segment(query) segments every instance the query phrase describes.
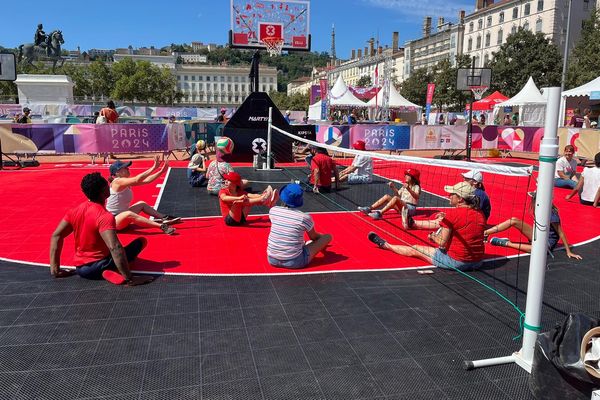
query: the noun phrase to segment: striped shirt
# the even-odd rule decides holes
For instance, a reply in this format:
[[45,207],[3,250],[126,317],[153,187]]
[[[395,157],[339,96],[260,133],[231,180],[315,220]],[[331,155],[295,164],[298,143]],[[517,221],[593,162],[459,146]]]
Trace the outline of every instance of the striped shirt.
[[302,254],[304,243],[304,232],[308,232],[314,228],[314,223],[311,216],[297,209],[292,209],[279,206],[270,208],[269,217],[271,221],[271,228],[268,239],[267,255],[278,260],[290,260]]

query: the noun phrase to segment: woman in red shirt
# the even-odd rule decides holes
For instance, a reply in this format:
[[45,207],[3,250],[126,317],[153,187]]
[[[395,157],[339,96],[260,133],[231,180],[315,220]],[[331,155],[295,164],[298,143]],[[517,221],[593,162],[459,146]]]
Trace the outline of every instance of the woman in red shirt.
[[449,194],[449,201],[452,208],[443,213],[438,213],[433,221],[417,221],[412,225],[416,228],[431,229],[441,228],[435,233],[430,233],[428,237],[437,247],[417,245],[411,246],[394,245],[387,242],[372,231],[368,235],[369,240],[383,249],[392,251],[398,254],[422,259],[440,268],[462,270],[466,270],[479,267],[484,255],[484,241],[485,219],[483,213],[479,210],[477,198],[474,194],[474,188],[467,182],[460,182],[452,186],[445,186],[444,190]]
[[119,118],[119,116],[116,110],[116,108],[115,103],[111,100],[107,101],[107,106],[101,109],[99,114],[100,116],[104,116],[106,120],[106,123],[117,123]]

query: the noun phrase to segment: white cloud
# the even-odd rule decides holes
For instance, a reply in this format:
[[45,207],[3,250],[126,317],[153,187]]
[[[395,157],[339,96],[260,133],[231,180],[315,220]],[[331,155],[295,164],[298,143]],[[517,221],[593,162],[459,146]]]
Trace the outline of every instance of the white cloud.
[[397,12],[399,14],[407,16],[432,16],[434,19],[438,17],[448,17],[452,20],[457,20],[459,10],[465,10],[467,14],[473,11],[474,5],[472,0],[468,2],[464,1],[459,2],[452,0],[366,0],[361,1],[372,6]]

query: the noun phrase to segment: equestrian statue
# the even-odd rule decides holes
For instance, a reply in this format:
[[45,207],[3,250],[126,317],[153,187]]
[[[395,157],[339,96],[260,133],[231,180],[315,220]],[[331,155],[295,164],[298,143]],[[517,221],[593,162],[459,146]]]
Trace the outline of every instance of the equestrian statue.
[[56,64],[60,61],[60,67],[64,64],[65,59],[61,55],[61,46],[64,42],[61,30],[55,30],[46,36],[42,24],[38,24],[33,43],[23,44],[19,46],[18,61],[33,66],[33,61],[40,60],[48,60],[53,62],[52,68],[52,72],[55,73]]

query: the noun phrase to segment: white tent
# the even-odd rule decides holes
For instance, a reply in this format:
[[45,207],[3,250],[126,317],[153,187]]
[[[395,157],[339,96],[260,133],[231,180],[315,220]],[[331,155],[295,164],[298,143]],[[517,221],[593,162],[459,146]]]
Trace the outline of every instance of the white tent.
[[322,120],[321,119],[321,112],[322,104],[321,100],[320,100],[315,103],[314,104],[309,106],[308,115],[308,119],[312,121]]
[[341,75],[339,75],[334,85],[331,89],[328,94],[329,102],[329,107],[346,107],[350,108],[355,107],[366,107],[366,103],[357,98],[348,88],[343,79]]
[[494,113],[505,107],[519,107],[519,120],[518,124],[522,126],[544,126],[546,105],[547,101],[535,84],[531,76],[528,81],[518,94],[506,101],[495,105]]
[[[398,109],[410,111],[415,111],[420,112],[422,107],[411,102],[404,98],[396,89],[394,85],[390,85],[390,90],[388,103],[388,107],[392,109]],[[383,94],[383,90],[380,90],[377,95],[367,102],[367,106],[371,108],[378,107],[382,107]]]
[[563,126],[566,104],[566,97],[576,97],[591,96],[591,92],[596,91],[600,91],[600,77],[597,78],[578,87],[562,92],[561,99],[560,115],[559,124]]

